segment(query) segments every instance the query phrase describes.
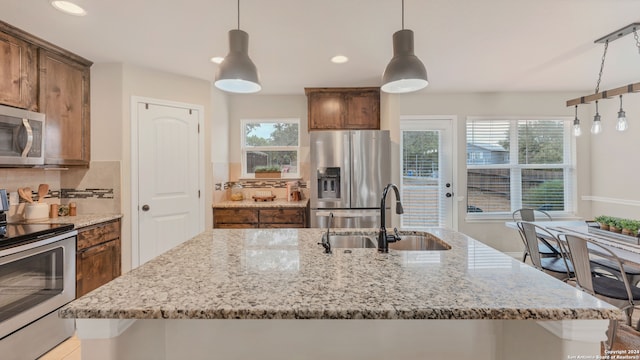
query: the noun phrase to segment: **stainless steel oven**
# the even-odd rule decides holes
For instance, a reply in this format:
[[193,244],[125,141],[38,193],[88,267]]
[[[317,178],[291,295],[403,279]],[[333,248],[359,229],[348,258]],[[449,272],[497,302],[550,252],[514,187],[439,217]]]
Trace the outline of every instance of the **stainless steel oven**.
[[[2,359],[35,359],[72,335],[75,329],[74,319],[62,319],[57,317],[57,310],[75,298],[75,261],[77,234],[72,225],[58,227],[48,224],[8,224],[5,247],[0,247],[0,352]],[[17,239],[11,243],[9,239]]]
[[45,114],[38,113],[16,108],[0,105],[0,166],[23,166],[44,165],[44,146]]

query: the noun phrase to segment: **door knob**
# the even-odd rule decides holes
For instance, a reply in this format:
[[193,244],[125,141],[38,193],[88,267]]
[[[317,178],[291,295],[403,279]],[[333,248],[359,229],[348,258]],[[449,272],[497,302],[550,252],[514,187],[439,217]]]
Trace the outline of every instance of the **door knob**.
[[142,206],[142,210],[144,211],[148,211],[150,209],[149,205],[146,204]]

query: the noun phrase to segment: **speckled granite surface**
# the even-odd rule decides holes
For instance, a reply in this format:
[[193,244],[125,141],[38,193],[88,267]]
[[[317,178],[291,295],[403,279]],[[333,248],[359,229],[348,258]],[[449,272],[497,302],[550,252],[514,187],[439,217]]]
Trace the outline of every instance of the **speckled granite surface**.
[[83,214],[85,215],[71,216],[66,216],[54,218],[50,218],[45,220],[39,220],[29,221],[35,223],[54,223],[58,224],[63,223],[73,223],[75,228],[79,228],[88,226],[109,221],[121,218],[123,216],[120,214]]
[[242,201],[224,201],[219,203],[213,204],[213,208],[219,209],[224,208],[232,208],[253,207],[257,207],[264,208],[268,207],[281,208],[285,207],[290,208],[303,208],[307,206],[309,199],[305,199],[300,201],[286,201],[286,199],[276,199],[272,201],[255,201],[251,199],[246,199]]
[[539,320],[616,318],[622,316],[619,310],[459,233],[434,227],[429,231],[451,245],[451,250],[423,252],[389,250],[389,254],[379,254],[376,249],[334,249],[334,254],[324,254],[319,242],[322,233],[321,229],[251,229],[237,230],[215,229],[209,230],[62,308],[59,315],[66,318],[202,319],[534,319]]

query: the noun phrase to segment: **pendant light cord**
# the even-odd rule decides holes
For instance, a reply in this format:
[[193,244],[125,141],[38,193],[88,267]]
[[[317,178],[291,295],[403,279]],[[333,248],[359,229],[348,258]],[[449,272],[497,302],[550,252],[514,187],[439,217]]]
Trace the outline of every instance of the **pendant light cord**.
[[240,29],[240,0],[238,0],[237,3],[237,25],[239,31]]
[[402,30],[404,30],[404,0],[402,0]]

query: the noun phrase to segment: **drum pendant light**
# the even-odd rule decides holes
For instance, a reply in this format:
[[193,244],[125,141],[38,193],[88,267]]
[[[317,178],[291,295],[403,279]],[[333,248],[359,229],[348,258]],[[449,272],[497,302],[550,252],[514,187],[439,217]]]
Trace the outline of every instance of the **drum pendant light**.
[[221,90],[233,93],[254,93],[261,90],[261,86],[256,66],[249,57],[248,52],[248,45],[249,37],[248,33],[239,29],[240,25],[240,1],[238,0],[238,29],[229,30],[229,52],[217,69],[215,76],[215,86]]
[[408,29],[404,29],[404,0],[402,0],[402,30],[398,31],[393,34],[393,57],[387,66],[383,74],[381,90],[388,93],[406,93],[416,91],[424,88],[428,85],[428,81],[426,69],[424,65],[414,53],[414,40],[413,31]]

